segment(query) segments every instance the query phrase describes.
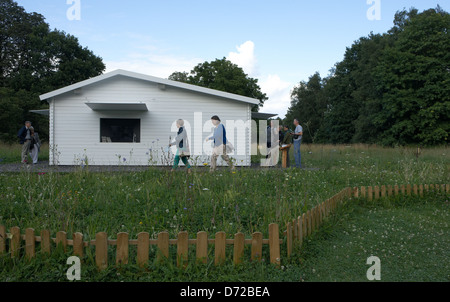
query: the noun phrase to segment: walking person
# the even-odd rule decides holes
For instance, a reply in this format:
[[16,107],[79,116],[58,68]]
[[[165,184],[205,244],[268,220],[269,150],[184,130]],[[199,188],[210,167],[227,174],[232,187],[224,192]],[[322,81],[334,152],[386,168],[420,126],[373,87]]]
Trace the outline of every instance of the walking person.
[[216,170],[217,160],[220,155],[224,161],[228,164],[232,171],[236,170],[227,153],[227,149],[226,144],[227,146],[226,130],[219,117],[214,115],[211,119],[212,122],[215,127],[214,131],[213,136],[206,139],[206,141],[214,140],[214,146],[211,158],[211,163],[210,172],[214,172]]
[[298,120],[299,119],[295,119],[294,122],[295,129],[293,135],[294,149],[294,153],[296,168],[302,168],[301,161],[301,152],[300,150],[303,132],[303,129]]
[[19,141],[22,146],[21,158],[21,162],[25,165],[28,161],[28,155],[30,151],[31,139],[31,130],[30,132],[31,123],[30,121],[26,121],[24,126],[19,130],[18,135]]
[[38,160],[41,144],[41,142],[39,138],[39,134],[36,132],[35,132],[33,127],[30,127],[31,135],[30,153],[32,160],[33,164],[38,164]]
[[184,163],[187,168],[187,172],[191,174],[191,167],[188,160],[190,157],[190,151],[187,133],[184,126],[184,120],[180,119],[176,122],[178,130],[177,135],[174,142],[170,143],[169,146],[170,147],[175,145],[177,147],[177,151],[175,157],[173,166],[172,171],[175,171],[178,167],[180,160]]

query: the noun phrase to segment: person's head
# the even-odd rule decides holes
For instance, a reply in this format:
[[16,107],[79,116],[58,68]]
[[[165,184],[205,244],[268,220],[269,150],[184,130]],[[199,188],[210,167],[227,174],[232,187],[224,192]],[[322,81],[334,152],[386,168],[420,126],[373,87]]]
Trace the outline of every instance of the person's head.
[[32,136],[35,132],[34,129],[35,128],[31,126],[30,128],[29,126],[29,129],[31,133]]
[[294,119],[294,125],[297,126],[300,124],[298,119]]
[[26,121],[25,124],[26,127],[29,128],[31,127],[32,123],[30,121]]
[[289,126],[288,125],[284,125],[284,131],[288,131],[289,130]]
[[214,125],[216,126],[220,124],[221,121],[220,118],[216,115],[212,117],[211,120],[213,124]]
[[176,124],[178,129],[179,128],[180,128],[184,126],[184,120],[183,119],[179,119],[180,120],[177,120]]

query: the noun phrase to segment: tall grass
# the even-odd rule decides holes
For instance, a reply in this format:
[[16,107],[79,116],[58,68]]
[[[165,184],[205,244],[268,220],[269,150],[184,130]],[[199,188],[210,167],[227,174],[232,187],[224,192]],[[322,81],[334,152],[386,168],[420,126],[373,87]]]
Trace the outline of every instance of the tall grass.
[[[4,144],[0,143],[0,165],[2,164],[19,163],[21,162],[21,154],[22,146],[18,144]],[[39,156],[39,160],[42,161],[48,161],[49,157],[49,147],[48,143],[43,143],[40,150]]]

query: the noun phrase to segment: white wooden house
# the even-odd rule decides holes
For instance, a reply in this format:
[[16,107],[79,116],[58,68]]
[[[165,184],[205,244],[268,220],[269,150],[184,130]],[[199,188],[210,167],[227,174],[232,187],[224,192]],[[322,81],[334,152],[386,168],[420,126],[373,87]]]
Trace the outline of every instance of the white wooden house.
[[[112,72],[41,95],[40,99],[49,102],[50,135],[50,165],[61,165],[169,165],[175,148],[168,149],[169,140],[175,138],[177,129],[175,125],[176,120],[182,119],[186,122],[193,163],[199,165],[209,162],[209,155],[211,151],[211,142],[206,143],[205,139],[213,132],[213,126],[209,119],[214,115],[218,115],[226,127],[228,138],[235,147],[235,154],[231,154],[238,166],[251,166],[251,134],[252,106],[259,103],[259,100],[169,80],[122,70],[117,70]],[[220,158],[217,165],[224,165]]]

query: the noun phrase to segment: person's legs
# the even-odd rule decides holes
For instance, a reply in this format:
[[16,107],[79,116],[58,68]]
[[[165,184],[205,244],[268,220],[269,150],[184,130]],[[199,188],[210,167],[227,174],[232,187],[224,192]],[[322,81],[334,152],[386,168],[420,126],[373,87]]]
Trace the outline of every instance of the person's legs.
[[30,151],[29,149],[31,144],[31,142],[29,139],[27,142],[26,140],[22,146],[22,152],[21,157],[22,163],[25,163],[27,161],[28,155]]
[[192,168],[191,167],[188,161],[188,158],[186,157],[182,157],[181,159],[183,163],[184,163],[187,168],[188,169]]
[[214,172],[216,170],[217,160],[217,159],[219,155],[217,151],[217,147],[216,146],[213,150],[211,157],[211,163],[210,172]]
[[37,164],[38,163],[38,159],[39,151],[37,147],[35,146],[31,151],[31,155],[33,162],[33,164]]
[[301,168],[301,155],[300,151],[301,141],[294,141],[294,154],[296,166],[297,168]]
[[179,163],[180,159],[180,156],[177,154],[175,157],[173,167],[172,169],[174,170],[178,168]]
[[226,145],[223,145],[223,149],[222,158],[229,166],[232,169],[230,170],[235,170],[235,168],[232,162],[227,154],[226,149]]

